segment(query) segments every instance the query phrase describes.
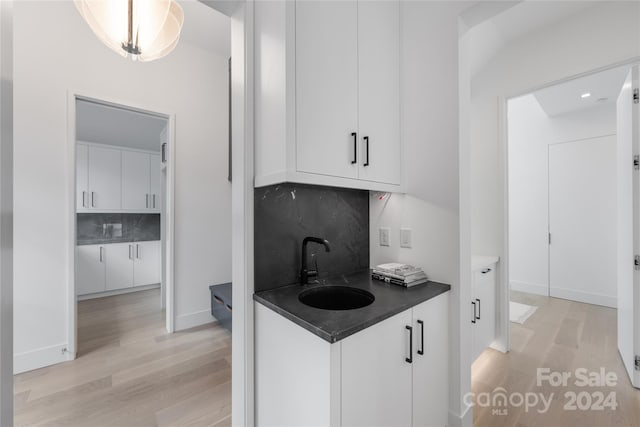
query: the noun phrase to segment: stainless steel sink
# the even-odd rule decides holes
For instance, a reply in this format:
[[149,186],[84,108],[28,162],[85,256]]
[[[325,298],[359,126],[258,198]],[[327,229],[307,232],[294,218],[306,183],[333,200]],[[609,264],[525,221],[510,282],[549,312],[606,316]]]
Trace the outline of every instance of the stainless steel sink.
[[299,294],[299,301],[308,306],[320,309],[331,310],[351,310],[366,307],[375,301],[375,296],[366,290],[343,286],[320,286],[304,291]]

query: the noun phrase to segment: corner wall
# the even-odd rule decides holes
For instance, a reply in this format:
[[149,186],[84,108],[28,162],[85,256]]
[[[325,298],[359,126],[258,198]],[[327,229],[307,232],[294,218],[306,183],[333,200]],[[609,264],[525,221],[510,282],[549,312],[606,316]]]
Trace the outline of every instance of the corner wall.
[[69,90],[89,96],[103,97],[175,115],[176,142],[175,165],[175,323],[177,330],[211,321],[208,285],[231,281],[231,184],[227,181],[228,119],[228,59],[182,42],[168,57],[149,63],[134,62],[118,56],[96,38],[70,1],[29,1],[16,3],[14,11],[14,55],[15,197],[14,351],[17,371],[24,371],[67,360],[61,349],[69,346],[67,291],[74,272],[69,271],[70,220],[73,195],[68,190],[75,166],[69,163],[67,129],[67,99]]

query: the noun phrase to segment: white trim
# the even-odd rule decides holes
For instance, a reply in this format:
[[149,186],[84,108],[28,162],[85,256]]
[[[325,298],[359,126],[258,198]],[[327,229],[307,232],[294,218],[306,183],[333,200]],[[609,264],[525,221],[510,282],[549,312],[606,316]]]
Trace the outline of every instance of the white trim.
[[545,296],[549,296],[549,286],[546,284],[541,284],[511,280],[510,283],[510,290],[528,293],[538,295]]
[[598,294],[563,288],[550,288],[549,293],[551,297],[565,299],[584,303],[597,305],[614,308],[617,308],[617,297],[608,295]]
[[251,426],[255,424],[254,391],[254,325],[253,292],[254,288],[253,273],[253,219],[254,151],[253,80],[254,6],[253,2],[242,2],[231,16],[232,84],[232,201],[232,275],[234,308],[232,314],[232,422],[234,426]]
[[188,329],[210,323],[211,323],[217,320],[212,316],[210,309],[205,309],[207,310],[203,310],[177,316],[174,326],[174,331],[180,331]]
[[55,345],[46,347],[45,347],[14,355],[13,359],[14,367],[14,374],[17,374],[33,370],[74,359],[74,355],[68,350],[69,346],[65,343]]
[[0,1],[0,164],[0,344],[0,426],[10,426],[14,425],[13,414],[13,248],[13,137],[13,0]]
[[[107,148],[122,151],[126,151],[142,153],[149,154],[157,155],[161,154],[161,150],[155,150],[157,151],[138,149],[134,148],[125,146],[115,145],[110,144],[96,143],[82,140],[78,140],[77,143],[79,145],[93,146],[103,148]],[[166,117],[161,117],[166,120]]]
[[[167,236],[162,236],[167,246],[165,265],[167,270],[166,281],[166,328],[169,333],[174,332],[174,308],[175,304],[174,269],[175,256],[174,249],[174,223],[175,177],[174,164],[176,140],[175,135],[175,113],[164,112],[162,108],[138,104],[127,100],[115,99],[105,94],[88,94],[82,91],[67,90],[67,140],[68,162],[71,169],[68,174],[68,236],[69,240],[68,251],[69,262],[67,266],[68,287],[67,298],[67,319],[68,351],[71,359],[75,358],[77,351],[77,299],[75,289],[76,223],[76,143],[76,100],[83,100],[164,118],[168,121],[167,142],[169,150],[167,161],[167,178],[166,193],[164,198],[165,208],[165,219],[167,227]],[[146,213],[156,213],[154,210]],[[122,149],[127,147],[116,147]]]
[[162,284],[158,283],[157,284],[153,284],[133,287],[120,289],[94,293],[81,295],[77,295],[77,301],[83,301],[87,300],[107,297],[131,293],[160,288]]

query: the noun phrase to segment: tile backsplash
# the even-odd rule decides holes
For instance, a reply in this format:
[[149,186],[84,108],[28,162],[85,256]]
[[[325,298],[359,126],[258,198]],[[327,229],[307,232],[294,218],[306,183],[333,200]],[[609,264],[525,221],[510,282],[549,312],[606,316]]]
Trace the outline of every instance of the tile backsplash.
[[77,213],[77,245],[94,244],[101,244],[125,242],[148,241],[161,240],[161,235],[160,214],[155,213],[151,214],[117,213]]
[[326,253],[323,246],[310,243],[308,247],[308,264],[310,269],[314,269],[317,261],[320,278],[358,271],[369,267],[369,191],[286,183],[273,186],[255,189],[254,195],[255,223],[254,221],[255,291],[262,291],[297,282],[301,266],[301,244],[305,236],[312,236],[327,239],[331,245],[331,252]]

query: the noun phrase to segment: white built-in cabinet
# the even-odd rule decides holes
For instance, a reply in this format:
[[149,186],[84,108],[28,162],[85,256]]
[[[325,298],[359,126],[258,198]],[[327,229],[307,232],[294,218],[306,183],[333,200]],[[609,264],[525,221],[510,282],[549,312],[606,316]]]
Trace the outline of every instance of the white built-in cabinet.
[[82,295],[93,294],[147,285],[157,284],[161,282],[161,241],[148,241],[146,242],[116,243],[99,245],[85,245],[77,246],[76,267],[76,295]]
[[255,31],[256,39],[256,128],[255,183],[258,187],[286,181],[399,192],[401,181],[400,94],[399,74],[400,4],[394,1],[347,1],[260,2],[256,7]]
[[374,426],[446,426],[448,417],[448,293],[444,293],[333,344],[323,340],[260,304],[256,304],[256,425],[261,426],[279,425]]
[[473,271],[472,286],[472,299],[471,303],[472,317],[471,321],[472,325],[472,360],[474,360],[486,349],[490,346],[495,339],[496,335],[496,263],[483,266]]
[[154,153],[109,146],[83,143],[78,142],[76,149],[76,174],[77,212],[161,212],[161,163],[160,156]]

